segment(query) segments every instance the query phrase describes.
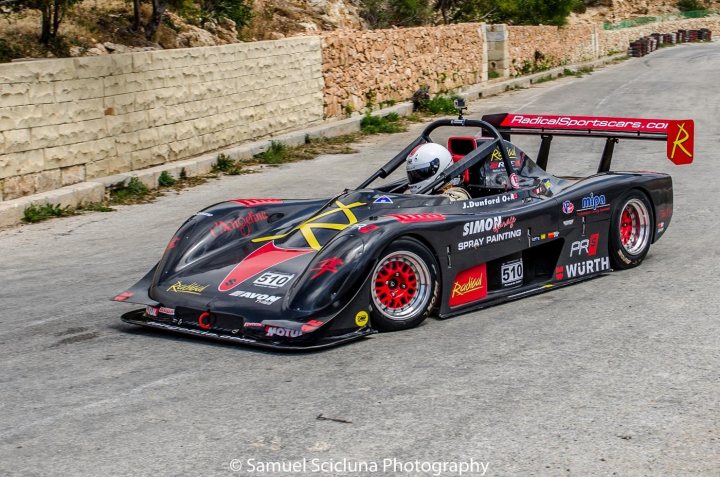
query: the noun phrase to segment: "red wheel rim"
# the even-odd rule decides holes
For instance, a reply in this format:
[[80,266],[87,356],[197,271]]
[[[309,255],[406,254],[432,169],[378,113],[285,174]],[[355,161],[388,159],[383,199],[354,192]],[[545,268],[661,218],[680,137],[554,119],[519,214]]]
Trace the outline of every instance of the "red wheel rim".
[[651,217],[647,207],[643,202],[636,198],[632,198],[625,204],[620,215],[619,232],[620,243],[627,253],[635,255],[639,254],[646,250],[651,240]]
[[636,214],[632,213],[629,208],[625,208],[622,213],[620,224],[620,236],[623,246],[627,247],[630,242],[636,227],[634,225],[637,221]]
[[393,260],[385,263],[378,271],[375,277],[375,293],[379,302],[386,307],[392,309],[400,309],[405,307],[411,303],[417,292],[417,277],[415,271],[409,264],[399,260]]

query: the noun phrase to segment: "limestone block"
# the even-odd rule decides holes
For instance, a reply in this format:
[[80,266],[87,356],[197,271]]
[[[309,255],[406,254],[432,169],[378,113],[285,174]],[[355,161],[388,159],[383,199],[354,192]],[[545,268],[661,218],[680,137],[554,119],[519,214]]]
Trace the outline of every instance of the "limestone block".
[[25,151],[32,149],[39,149],[41,146],[31,143],[30,133],[30,129],[13,129],[15,130],[10,130],[0,133],[0,153],[9,153]]
[[23,216],[24,209],[22,201],[11,201],[0,203],[0,227],[12,226],[21,223]]
[[79,143],[45,149],[45,169],[52,169],[84,164],[116,156],[117,154],[114,138],[106,138],[99,140]]
[[61,173],[60,169],[54,169],[56,170],[43,171],[33,175],[34,187],[35,192],[43,192],[56,189],[62,187]]
[[[0,108],[0,131],[14,129],[21,129],[35,126],[42,123],[44,121],[42,110],[34,105],[28,106],[19,106],[3,108]],[[0,147],[0,154],[2,150]]]
[[149,148],[158,144],[161,142],[159,138],[157,129],[151,128],[119,135],[115,139],[118,154],[125,154],[134,151]]
[[85,121],[104,117],[103,99],[90,99],[70,102],[59,104],[45,104],[41,105],[43,116],[42,123],[37,126]]
[[[112,96],[107,96],[101,99],[103,111],[110,110],[116,115],[128,114],[137,110],[135,103],[136,93],[121,94]],[[141,109],[148,109],[146,108],[138,108]]]
[[29,84],[25,83],[12,83],[10,84],[3,84],[0,90],[0,107],[4,108],[9,107],[29,104]]
[[34,61],[29,63],[30,67],[36,70],[38,79],[40,81],[60,81],[73,79],[76,75],[75,64],[73,58],[65,58],[61,59],[53,59],[41,61]]
[[9,83],[30,83],[38,80],[38,70],[32,66],[30,62],[17,62],[15,63],[4,63],[0,64],[0,84]]
[[96,161],[86,164],[86,180],[90,180],[102,177],[131,171],[132,167],[129,154],[117,157],[113,157]]
[[104,89],[103,80],[99,78],[95,79],[83,79],[57,82],[53,83],[54,87],[54,97],[57,102],[75,101],[84,99],[101,98],[104,96]]
[[85,181],[85,165],[77,165],[75,166],[71,166],[60,169],[62,186],[66,186]]
[[169,146],[166,144],[161,145],[133,152],[130,155],[130,161],[133,170],[141,169],[166,162],[169,155]]
[[43,154],[43,150],[38,149],[34,150],[0,155],[0,179],[41,171],[44,167]]
[[28,96],[29,104],[35,104],[51,103],[55,102],[54,89],[54,83],[46,82],[35,82],[29,84]]
[[25,175],[6,178],[3,182],[3,194],[4,200],[10,200],[29,195],[35,192],[35,174],[29,174]]
[[104,56],[84,57],[74,58],[76,74],[74,78],[81,79],[96,79],[107,76],[124,74],[132,72],[132,60],[129,55],[102,55]]
[[131,132],[150,127],[150,123],[148,119],[148,111],[140,111],[119,115],[107,115],[104,119],[106,126],[106,132],[108,136],[116,136],[125,133]]
[[39,127],[30,129],[33,147],[40,148],[65,145],[75,143],[85,142],[103,138],[107,136],[106,122],[104,118],[85,121],[56,125]]

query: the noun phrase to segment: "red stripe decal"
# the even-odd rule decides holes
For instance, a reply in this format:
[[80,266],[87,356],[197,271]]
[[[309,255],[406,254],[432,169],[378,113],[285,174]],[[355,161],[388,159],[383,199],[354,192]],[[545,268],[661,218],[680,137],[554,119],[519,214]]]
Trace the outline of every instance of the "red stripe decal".
[[270,198],[266,199],[237,199],[231,201],[238,203],[247,207],[252,207],[260,205],[275,204],[279,204],[283,202],[281,199],[273,199]]
[[226,292],[231,290],[249,278],[273,266],[314,251],[313,249],[284,249],[276,247],[274,242],[269,242],[251,253],[235,266],[220,284],[218,288],[219,292]]

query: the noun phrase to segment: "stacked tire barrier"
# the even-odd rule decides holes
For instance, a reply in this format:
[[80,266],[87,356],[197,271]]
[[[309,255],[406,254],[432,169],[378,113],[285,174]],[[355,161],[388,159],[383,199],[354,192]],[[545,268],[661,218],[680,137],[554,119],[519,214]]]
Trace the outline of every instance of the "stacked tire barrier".
[[629,43],[628,55],[632,57],[642,57],[656,50],[663,45],[673,45],[679,43],[685,43],[703,41],[712,41],[712,32],[708,29],[705,28],[697,30],[680,30],[666,34],[656,33],[638,39]]

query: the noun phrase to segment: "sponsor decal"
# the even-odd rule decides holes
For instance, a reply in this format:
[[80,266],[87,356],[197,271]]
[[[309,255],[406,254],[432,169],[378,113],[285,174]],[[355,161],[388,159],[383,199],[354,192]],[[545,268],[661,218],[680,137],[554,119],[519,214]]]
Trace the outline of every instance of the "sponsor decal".
[[198,212],[194,214],[193,215],[193,216],[197,216],[199,215],[207,217],[213,217],[213,214],[205,212]]
[[545,233],[531,237],[531,241],[533,242],[537,242],[552,239],[559,237],[559,232],[555,232]]
[[[307,220],[287,233],[273,236],[269,236],[252,239],[253,242],[261,242],[274,240],[282,238],[297,230],[301,232],[309,247],[315,250],[320,250],[322,247],[314,233],[314,229],[328,230],[326,229],[341,231],[358,222],[356,217],[351,209],[367,204],[361,202],[357,202],[347,205],[339,201],[335,201],[336,208],[329,209]],[[348,223],[318,222],[319,220],[342,212]]]
[[163,314],[173,316],[175,315],[175,311],[173,308],[165,307],[160,307],[158,310],[160,314]]
[[275,288],[281,288],[289,282],[296,275],[276,272],[265,272],[260,276],[253,281],[253,284],[260,287]]
[[218,287],[219,292],[226,292],[231,290],[240,283],[259,273],[264,271],[271,267],[300,256],[313,252],[313,249],[287,249],[276,247],[273,241],[262,246],[250,254],[231,270]]
[[497,216],[465,223],[463,227],[463,236],[475,235],[480,233],[489,232],[499,233],[504,227],[513,228],[517,218],[514,215],[503,220],[502,216]]
[[361,311],[356,314],[355,319],[355,324],[359,327],[363,327],[368,323],[369,319],[369,314],[365,311]]
[[499,205],[502,203],[506,203],[514,201],[518,198],[518,193],[511,193],[492,197],[463,201],[463,209],[491,206],[492,205]]
[[522,232],[520,229],[501,232],[504,228],[513,228],[517,218],[513,216],[504,219],[498,215],[497,217],[478,220],[464,224],[463,229],[463,236],[474,235],[485,232],[493,232],[489,235],[469,240],[458,243],[458,251],[462,251],[468,249],[475,249],[493,243],[501,242],[506,240],[518,238],[522,236]]
[[443,214],[435,213],[422,213],[420,214],[392,214],[386,216],[396,220],[401,223],[408,224],[406,223],[429,222],[440,221],[445,220],[445,216]]
[[216,238],[226,233],[231,232],[238,231],[242,237],[250,234],[251,230],[251,225],[267,219],[268,217],[266,212],[253,213],[251,210],[246,216],[241,217],[228,221],[219,220],[215,222],[210,230],[210,235]]
[[486,263],[481,265],[471,268],[459,273],[454,280],[450,293],[449,306],[453,307],[469,303],[483,299],[487,296],[486,277]]
[[501,282],[503,287],[510,287],[522,284],[524,274],[522,258],[509,262],[503,263],[501,267]]
[[658,133],[665,133],[670,125],[671,121],[654,119],[623,118],[601,117],[569,116],[528,115],[509,114],[503,121],[501,126],[530,127],[541,128],[550,126],[556,129],[589,129],[609,131],[624,131]]
[[157,317],[158,313],[158,308],[153,306],[146,306],[146,307],[145,311],[146,315],[153,317]]
[[339,267],[344,264],[343,260],[336,257],[326,259],[319,262],[317,267],[316,267],[311,270],[317,272],[310,278],[313,279],[317,278],[325,273],[329,273],[333,274],[337,273]]
[[393,202],[391,198],[385,195],[382,195],[375,200],[374,203],[379,204],[393,204]]
[[280,204],[284,201],[280,199],[274,199],[270,198],[264,199],[255,199],[242,199],[232,200],[232,202],[238,203],[247,207],[252,207],[262,205]]
[[177,244],[181,239],[182,238],[175,236],[177,237],[173,237],[166,247],[166,252],[175,248]]
[[208,312],[203,312],[198,318],[198,326],[202,329],[207,330],[211,328],[214,321],[215,321],[213,316]]
[[121,293],[114,297],[112,301],[125,301],[129,299],[134,296],[133,292],[126,291],[126,292]]
[[245,328],[252,328],[263,327],[265,326],[261,323],[255,322],[247,322],[243,324]]
[[516,173],[511,173],[509,177],[509,181],[511,185],[514,189],[518,189],[520,188],[519,179]]
[[599,233],[596,233],[589,236],[589,238],[583,239],[576,241],[571,244],[570,257],[572,258],[577,252],[577,256],[581,256],[584,254],[591,257],[596,255],[599,238]]
[[565,274],[568,279],[574,278],[610,270],[610,261],[609,257],[602,257],[577,263],[565,265]]
[[379,228],[377,225],[373,224],[358,224],[358,231],[361,233],[366,234],[374,231],[378,229]]
[[574,221],[574,219],[570,219],[568,220],[564,220],[563,223],[564,226],[569,226],[573,225]]
[[250,292],[242,290],[240,290],[230,293],[230,295],[240,298],[244,298],[253,300],[254,299],[257,303],[265,305],[271,305],[281,299],[281,297],[277,296],[260,293]]
[[673,210],[672,206],[668,206],[663,208],[658,211],[658,219],[661,220],[669,219],[672,216]]
[[573,213],[574,211],[574,204],[570,201],[567,200],[563,202],[562,206],[562,210],[564,214],[568,215]]
[[178,281],[169,287],[165,290],[169,292],[180,293],[185,293],[190,294],[199,295],[210,285],[201,285],[194,282],[190,284],[184,284],[179,279]]
[[292,338],[297,337],[302,335],[302,330],[296,330],[278,327],[270,326],[265,327],[266,336],[271,337],[283,337]]
[[690,120],[686,121],[671,121],[668,133],[667,154],[673,163],[678,165],[689,164],[693,162],[694,150],[693,138],[694,132],[694,122]]
[[564,269],[562,266],[558,266],[555,270],[555,276],[556,280],[563,280],[564,278]]
[[581,204],[581,208],[576,215],[581,216],[608,211],[611,205],[606,201],[606,197],[603,195],[595,195],[594,193],[590,193],[590,195],[582,198]]
[[663,222],[659,222],[657,225],[657,231],[660,232],[664,231],[665,227],[665,223]]
[[302,333],[309,333],[314,331],[318,328],[324,324],[324,322],[316,320],[310,320],[305,324],[301,326],[301,329]]

